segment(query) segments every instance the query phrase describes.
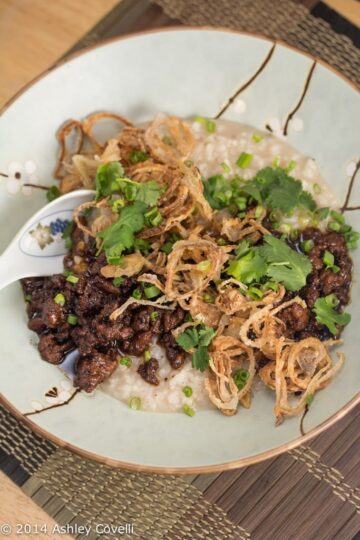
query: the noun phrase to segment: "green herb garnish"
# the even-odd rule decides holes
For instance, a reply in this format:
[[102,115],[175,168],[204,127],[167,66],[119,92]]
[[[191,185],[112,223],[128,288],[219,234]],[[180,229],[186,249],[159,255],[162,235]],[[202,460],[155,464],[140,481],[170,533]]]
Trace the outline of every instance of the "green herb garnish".
[[243,152],[242,152],[238,158],[236,162],[236,165],[240,168],[244,169],[248,167],[250,164],[253,158],[253,155],[249,153]]
[[239,281],[248,284],[259,281],[266,276],[271,278],[278,283],[283,283],[287,290],[296,291],[302,288],[306,283],[307,275],[311,272],[312,266],[310,261],[306,256],[299,253],[289,247],[285,242],[270,235],[266,235],[262,246],[254,247],[250,247],[249,243],[244,241],[239,244],[238,251],[238,258],[230,262],[225,272]]
[[215,335],[214,329],[201,323],[200,325],[188,329],[176,338],[176,342],[187,352],[192,352],[192,366],[200,371],[204,371],[208,366],[209,360],[209,356],[207,348]]
[[65,305],[65,297],[62,293],[58,293],[54,298],[54,302],[57,304],[62,307]]
[[141,400],[139,397],[135,396],[133,397],[131,397],[129,401],[129,407],[134,410],[140,410],[141,406]]
[[67,322],[71,325],[76,325],[78,321],[78,317],[77,316],[73,314],[69,314],[67,318]]
[[160,294],[161,292],[161,290],[157,287],[154,285],[149,285],[151,286],[144,287],[144,293],[146,297],[146,298],[150,299],[154,298]]
[[183,388],[183,392],[186,397],[191,397],[193,393],[193,391],[191,387],[190,386],[186,386]]
[[216,124],[213,120],[205,118],[201,116],[196,116],[194,120],[194,121],[199,123],[203,125],[204,129],[209,133],[214,133],[216,130]]
[[233,379],[239,391],[245,387],[246,383],[249,378],[249,374],[248,370],[242,368],[233,373]]
[[339,302],[335,295],[333,294],[316,300],[314,305],[313,312],[315,313],[317,322],[326,326],[332,334],[336,335],[338,331],[336,325],[337,324],[344,326],[350,322],[351,318],[350,314],[346,313],[341,313],[337,312],[334,308]]
[[131,152],[130,156],[130,160],[132,164],[135,164],[143,162],[149,159],[149,155],[145,152],[140,150],[135,150]]
[[196,414],[194,410],[189,405],[185,404],[184,404],[182,408],[183,408],[183,412],[187,415],[191,417],[192,417]]
[[135,203],[122,209],[119,218],[115,223],[98,233],[98,237],[103,240],[101,249],[105,249],[107,260],[109,264],[119,264],[121,261],[121,256],[123,251],[134,247],[135,241],[134,234],[142,229],[145,223],[144,216],[146,209],[146,205],[144,202],[136,201]]
[[74,284],[78,283],[79,279],[80,278],[76,276],[71,273],[67,276],[66,281],[71,283]]
[[48,201],[49,202],[50,202],[56,199],[61,195],[60,191],[57,186],[53,185],[54,186],[49,187],[46,193],[46,197]]
[[326,267],[326,269],[328,269],[334,272],[335,273],[339,272],[340,268],[336,265],[334,264],[335,260],[334,256],[330,251],[326,250],[325,251],[323,257],[323,261]]
[[131,366],[132,364],[132,360],[131,358],[127,356],[123,356],[118,358],[118,362],[120,365]]

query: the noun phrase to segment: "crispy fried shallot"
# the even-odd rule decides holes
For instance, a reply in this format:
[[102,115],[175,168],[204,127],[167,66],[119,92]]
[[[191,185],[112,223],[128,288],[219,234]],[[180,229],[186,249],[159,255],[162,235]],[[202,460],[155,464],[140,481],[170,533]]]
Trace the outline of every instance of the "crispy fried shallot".
[[219,279],[221,270],[228,257],[222,248],[213,242],[199,238],[185,240],[181,240],[175,243],[171,252],[168,258],[167,267],[167,272],[165,288],[166,296],[170,299],[183,300],[201,292],[207,287],[210,281]]

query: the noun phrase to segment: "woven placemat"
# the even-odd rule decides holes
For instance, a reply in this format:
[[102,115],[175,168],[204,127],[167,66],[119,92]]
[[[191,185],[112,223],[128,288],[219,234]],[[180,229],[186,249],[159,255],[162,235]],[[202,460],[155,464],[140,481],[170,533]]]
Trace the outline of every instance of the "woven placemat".
[[216,25],[250,32],[259,33],[268,37],[281,40],[302,50],[319,57],[338,69],[352,80],[360,85],[360,56],[359,51],[348,36],[337,34],[325,20],[313,17],[303,5],[286,0],[208,0],[204,1],[192,0],[155,0],[171,18],[180,19],[183,23],[191,25]]
[[[146,540],[159,539],[206,539],[307,540],[352,539],[360,529],[360,407],[355,408],[342,420],[310,443],[278,457],[246,468],[220,473],[182,477],[128,472],[90,462],[52,444],[30,430],[0,406],[0,468],[36,502],[61,525],[66,525],[76,538],[105,539],[134,538]],[[258,33],[284,41],[316,55],[332,64],[355,82],[360,83],[360,53],[351,40],[335,32],[326,21],[312,16],[306,8],[286,0],[211,0],[194,1],[174,0],[123,0],[115,8],[72,48],[72,52],[102,39],[128,32],[176,24],[220,25]],[[82,524],[92,528],[88,535],[76,534]],[[125,534],[109,531],[111,527],[127,527]],[[353,27],[352,35],[356,35],[357,29]]]

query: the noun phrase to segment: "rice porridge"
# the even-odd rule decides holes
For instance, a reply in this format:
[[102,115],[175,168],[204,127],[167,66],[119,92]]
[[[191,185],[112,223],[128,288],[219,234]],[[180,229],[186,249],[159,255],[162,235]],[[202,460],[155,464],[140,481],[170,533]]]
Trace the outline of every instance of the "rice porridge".
[[[246,180],[252,178],[258,170],[275,164],[284,168],[291,164],[291,175],[301,180],[304,188],[312,194],[319,206],[339,207],[335,197],[326,184],[314,160],[301,154],[289,145],[286,141],[248,126],[232,122],[218,120],[215,133],[208,133],[200,122],[193,122],[191,126],[196,143],[195,149],[190,157],[199,169],[204,179],[220,174],[229,180],[237,174]],[[192,367],[189,359],[181,370],[172,369],[162,348],[154,343],[151,350],[152,356],[158,360],[160,365],[159,374],[160,384],[156,387],[142,380],[137,371],[142,359],[132,356],[132,366],[120,365],[109,379],[101,385],[102,390],[113,397],[128,404],[130,399],[135,396],[141,399],[141,410],[161,412],[181,411],[184,404],[187,404],[195,410],[214,408],[208,397],[204,384],[205,374]],[[236,163],[242,152],[252,154],[252,160],[246,168],[239,168]],[[190,397],[185,396],[183,390],[186,385],[193,389]],[[299,219],[297,215],[287,218],[289,222]],[[301,226],[307,226],[305,221]]]

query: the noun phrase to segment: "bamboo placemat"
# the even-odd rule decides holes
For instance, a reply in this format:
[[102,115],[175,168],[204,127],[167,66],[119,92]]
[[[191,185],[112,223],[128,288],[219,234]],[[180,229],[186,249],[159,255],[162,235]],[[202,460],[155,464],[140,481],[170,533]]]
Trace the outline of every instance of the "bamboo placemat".
[[[249,467],[228,472],[184,477],[134,473],[90,462],[52,444],[33,432],[0,406],[0,468],[54,519],[78,538],[96,539],[138,538],[143,540],[162,539],[208,539],[305,540],[352,539],[360,529],[360,407],[355,408],[342,420],[310,443],[278,457]],[[337,33],[323,19],[313,17],[306,8],[286,0],[209,0],[205,1],[161,0],[151,3],[147,0],[124,0],[70,51],[125,32],[176,24],[220,25],[260,33],[275,39],[280,39],[318,56],[332,64],[355,82],[360,83],[360,54],[352,40]],[[95,527],[99,526],[127,527],[125,534]],[[89,534],[75,534],[85,525],[92,528]],[[358,31],[354,26],[351,35],[357,39]]]

